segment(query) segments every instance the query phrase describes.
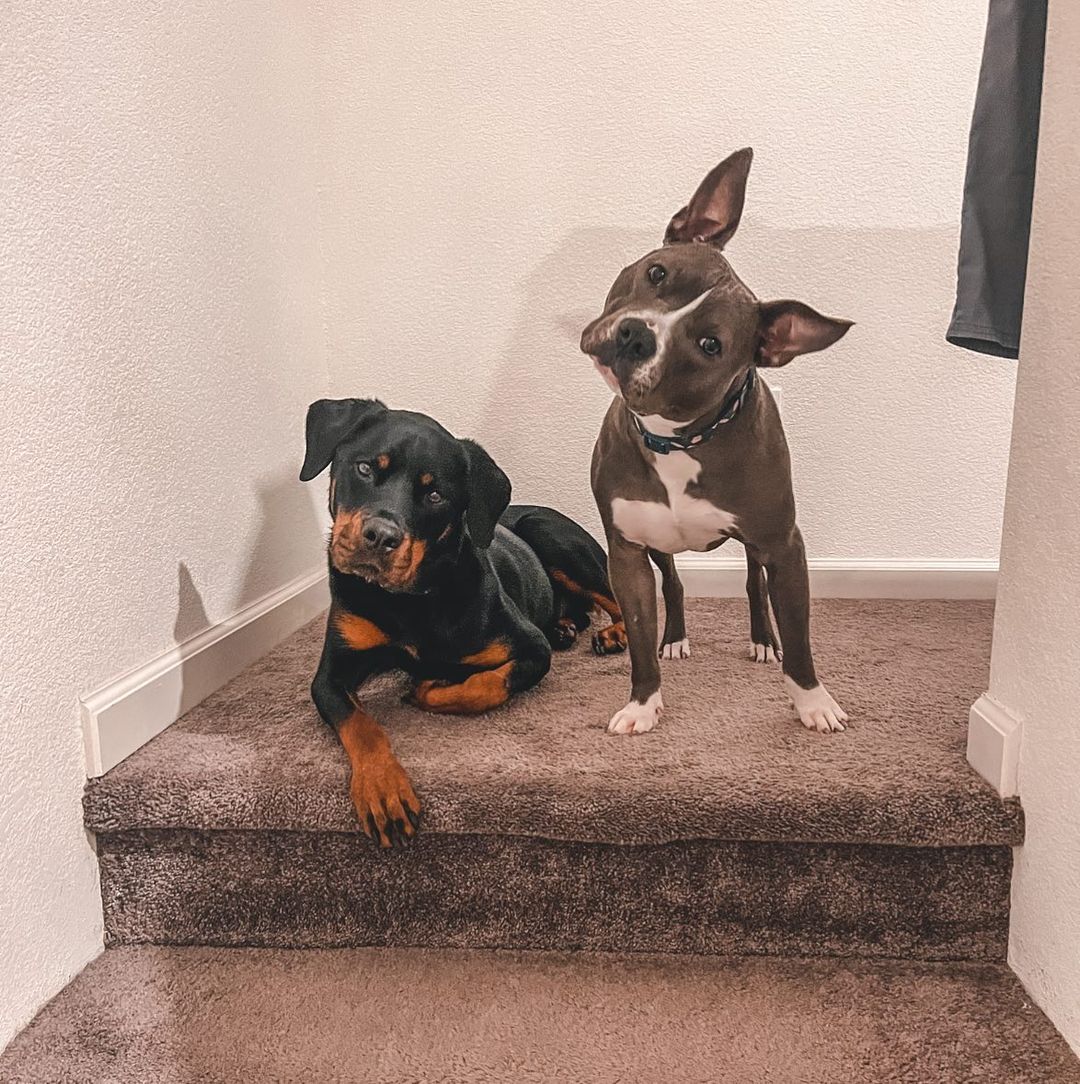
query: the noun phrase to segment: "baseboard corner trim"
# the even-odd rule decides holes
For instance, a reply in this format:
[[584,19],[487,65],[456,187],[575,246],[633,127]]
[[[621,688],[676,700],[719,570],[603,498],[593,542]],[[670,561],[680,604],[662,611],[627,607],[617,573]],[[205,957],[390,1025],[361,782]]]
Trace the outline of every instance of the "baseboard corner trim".
[[1004,799],[1018,795],[1018,775],[1019,757],[1022,734],[1022,720],[988,694],[984,692],[970,708],[967,744],[967,761]]
[[328,607],[329,595],[326,571],[322,568],[302,575],[133,670],[117,678],[79,700],[88,777],[103,775],[285,639]]

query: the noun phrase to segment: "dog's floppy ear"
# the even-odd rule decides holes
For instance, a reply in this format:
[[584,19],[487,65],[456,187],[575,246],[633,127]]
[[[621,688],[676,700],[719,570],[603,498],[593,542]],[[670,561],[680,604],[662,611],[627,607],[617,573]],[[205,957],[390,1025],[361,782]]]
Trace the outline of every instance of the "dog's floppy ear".
[[337,400],[323,399],[312,403],[308,408],[306,420],[306,456],[299,476],[301,481],[311,480],[321,473],[331,462],[338,446],[351,435],[386,411],[385,405],[378,400],[349,398]]
[[702,182],[686,207],[677,212],[667,227],[664,242],[706,242],[723,248],[735,233],[743,210],[746,184],[753,156],[752,148],[744,148],[735,152],[712,169]]
[[823,350],[839,340],[852,325],[851,321],[823,316],[807,305],[792,299],[762,303],[759,307],[759,336],[757,349],[756,364],[763,367],[777,367],[785,365],[798,355]]
[[491,544],[498,520],[510,502],[511,492],[511,481],[481,446],[471,440],[465,439],[460,441],[468,460],[469,501],[465,517],[470,537],[477,547],[486,548]]

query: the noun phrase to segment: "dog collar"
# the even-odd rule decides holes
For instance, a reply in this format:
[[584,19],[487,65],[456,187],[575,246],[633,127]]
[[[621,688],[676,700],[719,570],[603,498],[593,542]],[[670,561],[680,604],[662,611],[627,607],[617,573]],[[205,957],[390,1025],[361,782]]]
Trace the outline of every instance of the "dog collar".
[[631,418],[647,449],[657,454],[668,454],[672,451],[687,451],[708,441],[717,432],[720,427],[734,419],[742,408],[755,382],[756,366],[750,366],[746,377],[739,388],[728,397],[719,414],[713,421],[697,431],[680,435],[663,436],[647,431],[636,413],[631,412]]

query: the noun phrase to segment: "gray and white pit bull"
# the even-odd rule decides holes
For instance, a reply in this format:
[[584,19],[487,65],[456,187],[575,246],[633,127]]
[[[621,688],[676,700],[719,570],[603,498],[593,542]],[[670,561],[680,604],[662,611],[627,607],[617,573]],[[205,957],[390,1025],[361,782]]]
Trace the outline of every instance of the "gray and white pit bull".
[[[823,316],[798,300],[760,302],[739,279],[721,252],[739,224],[753,151],[749,148],[733,153],[708,174],[687,205],[673,216],[661,246],[624,269],[614,281],[601,316],[584,328],[581,347],[616,394],[604,420],[592,459],[592,487],[607,534],[611,583],[624,616],[631,655],[631,701],[611,718],[608,730],[624,735],[651,731],[663,709],[659,658],[685,658],[691,653],[685,626],[682,586],[671,555],[688,550],[709,551],[734,537],[746,548],[752,658],[761,662],[779,659],[797,714],[805,727],[823,733],[843,730],[847,716],[816,676],[809,636],[809,587],[804,545],[796,520],[788,449],[775,400],[756,369],[783,366],[798,355],[821,350],[841,339],[852,322]],[[650,559],[660,568],[666,615],[658,651],[656,591]],[[769,613],[769,600],[780,632],[778,638]]]

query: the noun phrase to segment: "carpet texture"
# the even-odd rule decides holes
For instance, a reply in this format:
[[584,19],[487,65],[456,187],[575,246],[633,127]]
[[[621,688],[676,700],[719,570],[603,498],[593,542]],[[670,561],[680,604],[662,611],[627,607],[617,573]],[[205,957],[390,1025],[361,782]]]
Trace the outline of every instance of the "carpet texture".
[[1012,851],[1005,847],[917,848],[874,845],[782,844],[701,840],[652,845],[584,844],[505,836],[423,835],[401,854],[381,854],[358,833],[169,831],[99,835],[98,847],[108,943],[204,944],[225,946],[312,947],[379,945],[727,954],[880,956],[926,959],[1005,960]]
[[[746,607],[743,601],[695,599],[686,604],[694,658],[664,663],[666,713],[658,730],[635,739],[607,735],[606,720],[627,698],[629,661],[625,656],[594,658],[585,643],[557,659],[541,686],[482,718],[445,718],[425,714],[400,703],[401,683],[384,678],[365,701],[386,728],[425,805],[425,833],[525,836],[585,843],[629,844],[695,839],[911,844],[937,846],[1019,843],[1023,828],[1019,804],[1001,801],[966,765],[964,747],[968,708],[986,686],[992,608],[987,602],[816,600],[814,630],[819,671],[853,720],[845,734],[824,736],[804,731],[794,718],[778,669],[748,660]],[[104,777],[90,783],[86,797],[87,827],[98,832],[154,828],[253,829],[350,832],[359,830],[347,796],[345,756],[307,699],[324,628],[321,621],[308,626]]]
[[109,950],[52,1002],[0,1058],[0,1079],[7,1084],[175,1084],[277,1082],[324,1084],[433,1084],[677,1082],[681,1084],[961,1084],[1078,1084],[1080,1063],[1003,966],[748,959],[624,957],[361,950],[303,952],[146,948]]

